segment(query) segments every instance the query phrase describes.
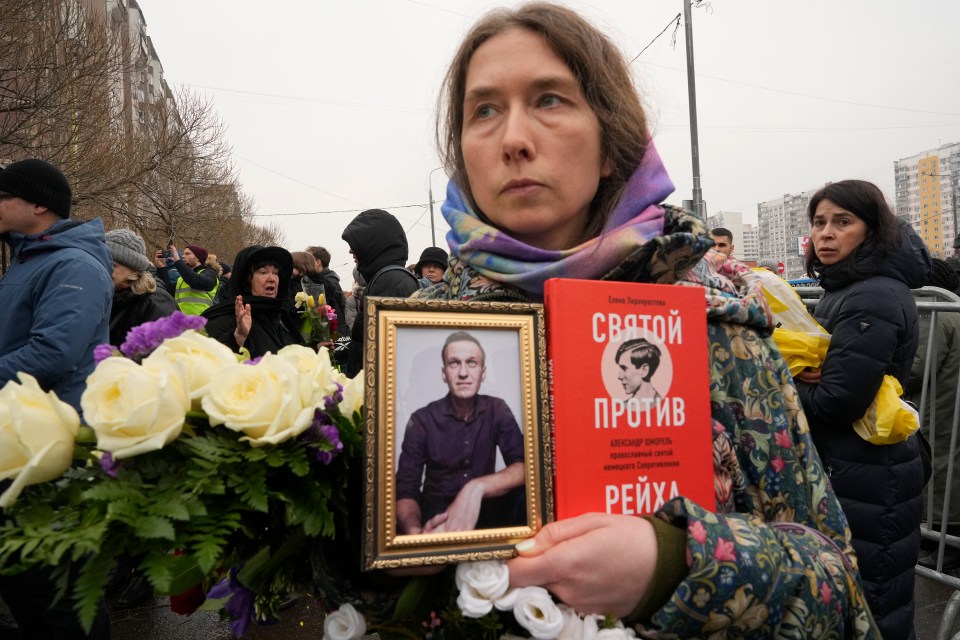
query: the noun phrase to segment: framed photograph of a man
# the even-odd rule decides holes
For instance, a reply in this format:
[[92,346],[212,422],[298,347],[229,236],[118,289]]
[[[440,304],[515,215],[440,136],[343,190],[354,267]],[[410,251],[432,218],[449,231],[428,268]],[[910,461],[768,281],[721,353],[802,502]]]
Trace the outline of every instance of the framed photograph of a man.
[[366,464],[364,563],[366,569],[407,567],[511,556],[516,543],[535,534],[553,513],[552,475],[543,308],[540,304],[421,300],[371,297],[367,301],[367,341],[364,362],[367,413],[365,426]]

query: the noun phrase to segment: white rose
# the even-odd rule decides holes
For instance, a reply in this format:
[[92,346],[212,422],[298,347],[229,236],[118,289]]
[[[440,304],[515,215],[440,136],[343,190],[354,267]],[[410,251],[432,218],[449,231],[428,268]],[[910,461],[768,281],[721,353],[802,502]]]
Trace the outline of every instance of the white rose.
[[186,414],[191,405],[187,383],[182,366],[170,360],[146,358],[141,365],[125,358],[108,358],[100,363],[87,380],[87,387],[81,398],[84,420],[96,432],[98,449],[111,452],[114,459],[121,459],[160,449],[180,435]]
[[222,370],[202,400],[202,406],[209,418],[211,425],[223,425],[230,429],[245,434],[242,439],[250,441],[252,446],[279,443],[300,434],[312,424],[315,407],[304,405],[298,386],[298,371],[285,359],[275,354],[267,353],[256,365],[236,364]]
[[346,602],[337,611],[328,615],[324,621],[324,640],[354,640],[363,636],[366,631],[366,624],[362,615],[350,604]]
[[276,355],[290,363],[297,371],[299,375],[298,384],[304,406],[323,407],[324,399],[336,392],[336,380],[338,373],[330,360],[329,352],[322,348],[319,353],[310,348],[300,345],[289,345],[279,350]]
[[492,610],[494,602],[506,594],[509,587],[509,573],[506,563],[499,560],[478,562],[462,563],[458,565],[455,576],[455,581],[459,591],[457,602],[464,615],[468,617],[478,618],[484,616]]
[[355,412],[360,410],[364,404],[365,392],[363,373],[361,370],[354,378],[349,378],[343,374],[339,374],[338,381],[342,387],[342,400],[338,405],[338,409],[342,415],[351,419]]
[[225,345],[193,330],[189,330],[176,337],[165,340],[146,360],[166,359],[179,363],[183,367],[194,408],[199,409],[201,405],[201,398],[206,393],[210,383],[223,368],[237,364],[237,356]]
[[599,630],[599,623],[604,621],[602,616],[593,615],[582,617],[571,607],[561,604],[558,607],[563,617],[563,626],[556,640],[595,640]]
[[304,291],[300,291],[295,294],[295,307],[299,308],[303,305],[308,302],[308,296]]
[[13,480],[0,497],[0,507],[5,508],[13,504],[25,486],[55,479],[68,469],[72,461],[75,439],[79,429],[80,419],[73,407],[59,400],[53,392],[44,392],[34,377],[24,373],[18,373],[20,383],[10,380],[0,391],[0,480]]
[[564,619],[563,615],[549,593],[544,588],[537,586],[518,588],[513,613],[515,618],[519,624],[529,631],[532,637],[538,640],[549,640],[557,637],[564,625]]

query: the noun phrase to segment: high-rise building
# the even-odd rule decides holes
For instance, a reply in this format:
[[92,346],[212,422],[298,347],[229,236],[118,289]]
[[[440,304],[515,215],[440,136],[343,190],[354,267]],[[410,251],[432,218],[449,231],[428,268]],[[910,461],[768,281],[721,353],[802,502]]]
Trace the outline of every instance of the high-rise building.
[[733,234],[734,256],[741,260],[748,261],[757,261],[756,251],[755,232],[752,239],[748,241],[748,230],[752,228],[750,224],[743,222],[742,212],[721,211],[714,215],[708,216],[706,220],[706,226],[708,231],[719,226],[728,229]]
[[760,260],[759,243],[759,229],[755,226],[748,223],[743,223],[743,230],[742,249],[741,253],[743,260],[756,262]]
[[809,238],[810,225],[807,215],[807,208],[810,200],[817,190],[811,190],[796,194],[786,194],[781,198],[764,202],[758,204],[759,258],[771,258],[784,263],[784,276],[788,278],[796,278],[805,276],[804,258],[806,245]]
[[952,252],[952,242],[959,230],[960,208],[960,143],[950,143],[894,162],[896,199],[895,204],[896,215],[910,224],[922,238],[933,255],[943,257],[949,256]]

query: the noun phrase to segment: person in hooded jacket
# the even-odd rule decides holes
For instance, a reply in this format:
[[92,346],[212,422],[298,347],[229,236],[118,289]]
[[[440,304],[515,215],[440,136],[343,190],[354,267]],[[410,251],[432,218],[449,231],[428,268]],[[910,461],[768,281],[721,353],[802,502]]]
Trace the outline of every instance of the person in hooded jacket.
[[[408,257],[408,245],[406,235],[398,220],[388,212],[378,209],[371,209],[358,214],[345,228],[342,237],[350,247],[360,273],[366,281],[366,288],[358,304],[358,309],[363,310],[363,301],[366,296],[407,297],[419,289],[418,278],[404,268]],[[364,331],[363,312],[359,311],[352,328],[350,349],[345,373],[352,378],[362,369],[364,346]]]
[[[113,264],[105,242],[103,222],[98,218],[88,221],[70,220],[72,193],[67,177],[53,165],[37,158],[14,162],[0,172],[0,238],[12,248],[10,267],[0,281],[0,387],[17,380],[18,371],[31,374],[45,391],[52,391],[81,414],[80,399],[95,365],[94,347],[107,341],[113,286],[110,275]],[[55,599],[57,588],[48,569],[32,569],[16,575],[0,576],[0,594],[16,621],[22,638],[110,638],[109,617],[104,603],[99,604],[89,635],[82,629],[69,598]]]
[[875,445],[860,438],[851,425],[864,415],[880,388],[884,375],[893,375],[906,387],[918,342],[918,313],[910,289],[924,285],[932,262],[920,237],[904,222],[898,221],[875,184],[859,180],[846,180],[826,185],[811,198],[807,213],[813,228],[806,263],[808,275],[818,278],[825,292],[813,315],[831,335],[830,346],[820,370],[805,370],[796,375],[799,394],[815,443],[850,525],[868,602],[885,640],[914,638],[914,569],[919,554],[924,470],[920,444],[916,436],[897,444]]
[[154,277],[149,271],[151,264],[145,253],[146,249],[143,239],[131,229],[117,229],[106,232],[106,243],[113,259],[113,268],[112,277],[115,288],[110,321],[110,344],[119,347],[124,341],[130,329],[144,323],[172,315],[178,308],[173,298],[164,287],[158,286]]
[[287,306],[292,270],[292,257],[288,251],[280,247],[266,247],[255,245],[241,250],[234,261],[233,274],[228,283],[225,298],[202,314],[208,321],[205,328],[209,335],[237,352],[243,347],[247,348],[253,358],[269,352],[276,352],[284,346],[303,343],[299,330],[300,322],[299,315]]

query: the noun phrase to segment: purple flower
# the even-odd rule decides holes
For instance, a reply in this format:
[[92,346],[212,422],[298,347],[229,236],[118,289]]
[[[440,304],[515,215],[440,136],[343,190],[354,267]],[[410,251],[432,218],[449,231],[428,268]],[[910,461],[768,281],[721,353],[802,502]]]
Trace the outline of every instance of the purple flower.
[[329,415],[321,409],[316,409],[313,424],[300,436],[304,441],[320,443],[311,454],[315,459],[325,465],[330,464],[337,453],[343,451],[343,444],[340,439],[338,428],[333,424]]
[[228,578],[222,580],[212,587],[206,595],[207,599],[221,599],[229,596],[230,598],[224,605],[225,610],[229,613],[232,619],[231,630],[236,637],[242,637],[246,631],[254,614],[254,593],[242,585],[236,577],[238,567],[231,567]]
[[111,345],[107,344],[101,344],[96,346],[93,353],[95,364],[97,364],[106,359],[115,355],[120,355],[119,351]]
[[200,316],[187,316],[180,311],[176,311],[170,316],[151,322],[144,323],[130,330],[120,350],[125,356],[136,359],[147,356],[159,346],[164,340],[178,336],[188,330],[198,330],[204,327],[208,320]]
[[243,364],[252,365],[256,365],[261,361],[262,357],[263,356],[257,356],[257,357],[249,359],[244,361]]
[[343,444],[340,439],[339,435],[339,431],[336,426],[331,424],[316,427],[322,438],[331,446],[330,450],[325,447],[316,451],[314,455],[316,459],[324,465],[328,465],[333,459],[335,455],[343,450]]
[[121,464],[115,461],[111,453],[106,450],[100,458],[100,465],[102,470],[109,476],[116,479]]
[[325,407],[327,411],[332,411],[343,399],[343,387],[340,383],[336,383],[337,389],[332,395],[326,397],[324,400]]

